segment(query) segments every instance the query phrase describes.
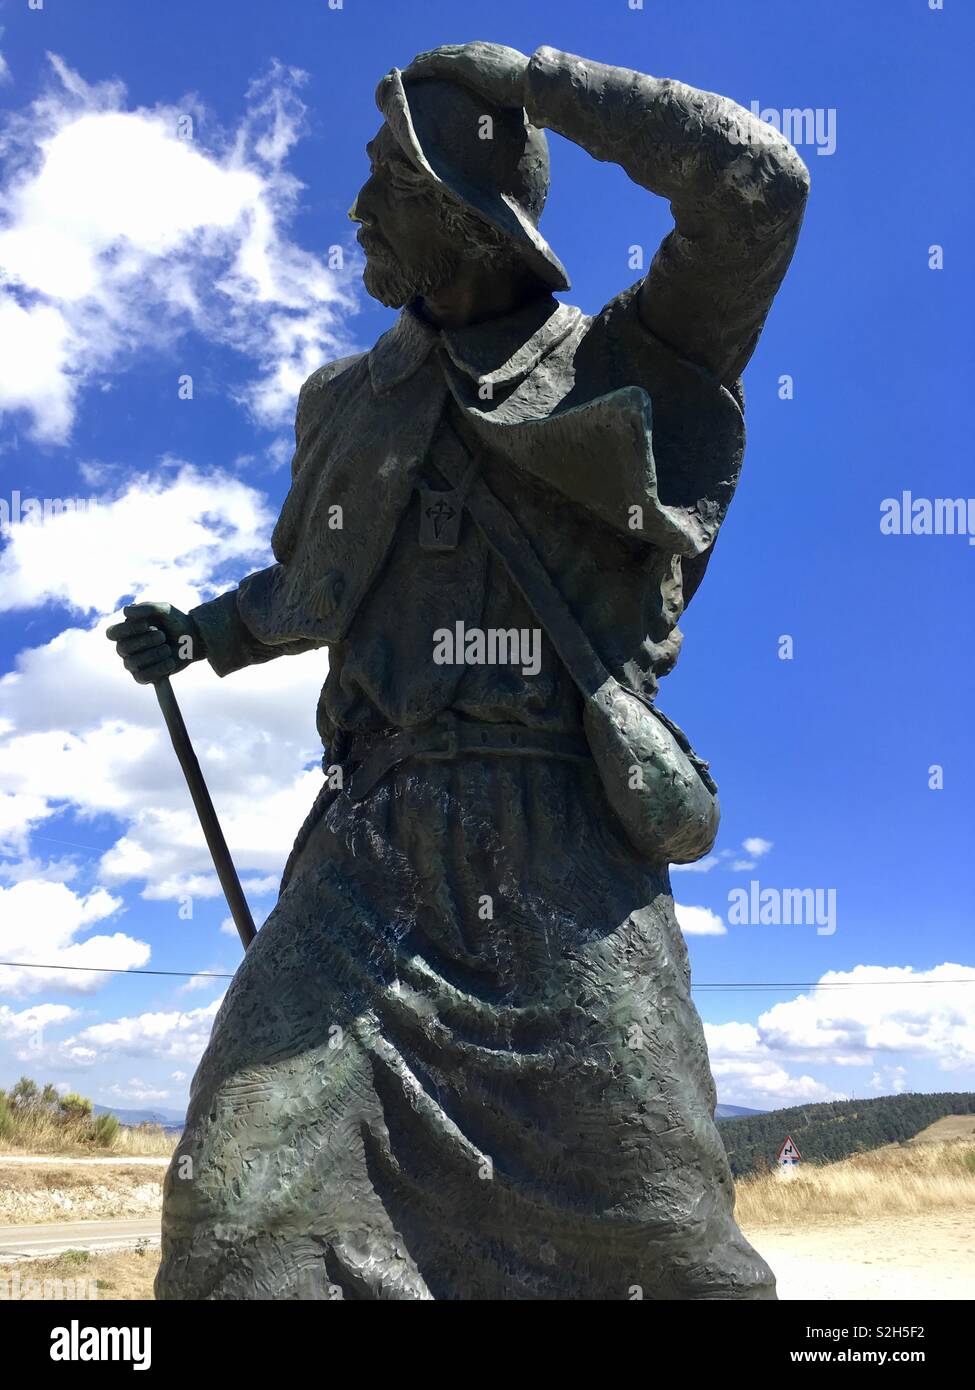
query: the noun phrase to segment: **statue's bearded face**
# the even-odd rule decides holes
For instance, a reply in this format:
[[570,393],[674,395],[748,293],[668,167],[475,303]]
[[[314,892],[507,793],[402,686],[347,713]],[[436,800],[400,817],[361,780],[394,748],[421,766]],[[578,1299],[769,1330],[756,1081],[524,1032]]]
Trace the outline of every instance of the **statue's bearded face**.
[[356,198],[349,216],[360,224],[357,238],[367,258],[363,278],[367,292],[386,306],[396,308],[451,285],[463,259],[491,254],[489,228],[452,200],[408,160],[385,125],[366,148],[372,166],[371,175]]

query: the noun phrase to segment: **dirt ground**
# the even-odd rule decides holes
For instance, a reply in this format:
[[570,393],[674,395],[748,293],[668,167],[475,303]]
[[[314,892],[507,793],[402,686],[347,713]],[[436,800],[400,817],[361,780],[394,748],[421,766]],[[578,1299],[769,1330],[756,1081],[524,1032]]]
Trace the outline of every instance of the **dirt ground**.
[[[898,1218],[895,1222],[869,1222],[838,1227],[820,1226],[800,1232],[772,1229],[747,1232],[749,1239],[774,1268],[781,1300],[968,1300],[975,1297],[975,1223],[970,1212]],[[150,1300],[158,1261],[158,1247],[145,1250],[83,1255],[78,1251],[56,1259],[26,1261],[0,1267],[0,1299],[77,1298],[95,1297],[105,1299]]]
[[746,1231],[749,1240],[768,1262],[777,1276],[779,1296],[782,1300],[970,1300],[975,1298],[975,1209],[898,1216],[887,1220],[811,1226],[797,1232],[773,1227]]
[[[929,1148],[915,1201],[927,1195],[934,1204],[929,1211],[877,1210],[882,1195],[889,1203],[905,1186],[911,1151],[892,1147],[889,1153],[868,1154],[822,1170],[831,1185],[824,1196],[810,1176],[805,1200],[787,1225],[776,1205],[753,1200],[742,1229],[776,1274],[781,1300],[970,1300],[975,1298],[975,1207],[969,1194],[967,1170],[951,1165],[967,1178],[960,1188],[955,1175],[947,1188],[936,1164],[946,1160]],[[4,1164],[0,1158],[0,1225],[135,1218],[156,1214],[160,1205],[163,1170],[125,1164],[107,1168],[70,1163]],[[89,1297],[94,1286],[96,1298],[151,1299],[159,1246],[137,1251],[87,1253],[74,1250],[60,1257],[0,1265],[0,1298]],[[877,1179],[866,1195],[868,1216],[816,1208],[838,1200],[853,1180]],[[84,1293],[70,1292],[70,1279],[83,1281]],[[43,1292],[47,1280],[66,1292]],[[753,1219],[767,1210],[771,1220]]]

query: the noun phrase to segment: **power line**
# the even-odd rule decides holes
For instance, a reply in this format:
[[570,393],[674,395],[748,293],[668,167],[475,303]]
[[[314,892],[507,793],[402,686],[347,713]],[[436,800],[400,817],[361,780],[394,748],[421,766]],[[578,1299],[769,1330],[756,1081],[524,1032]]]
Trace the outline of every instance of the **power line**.
[[34,832],[32,838],[76,848],[85,849],[97,854],[104,854],[106,851],[104,847],[100,848],[71,841],[66,841],[59,838],[43,835]]
[[88,973],[106,973],[128,975],[171,976],[199,978],[232,979],[233,973],[224,974],[215,972],[197,971],[125,969],[102,967],[86,967],[70,965],[0,961],[0,968],[5,967],[20,969],[35,969],[61,971],[80,971]]
[[[804,988],[827,989],[866,988],[901,986],[925,986],[975,984],[975,976],[961,979],[845,981],[822,983],[818,981],[748,982],[704,982],[691,985],[692,989],[710,991],[742,991]],[[0,968],[32,969],[132,975],[232,979],[234,974],[203,971],[126,969],[26,962],[0,961]]]

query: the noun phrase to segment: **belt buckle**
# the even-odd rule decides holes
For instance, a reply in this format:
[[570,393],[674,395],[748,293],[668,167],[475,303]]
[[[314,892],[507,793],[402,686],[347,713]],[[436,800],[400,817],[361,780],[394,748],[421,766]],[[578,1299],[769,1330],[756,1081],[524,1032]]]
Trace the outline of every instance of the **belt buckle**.
[[459,750],[458,717],[453,711],[445,711],[437,717],[434,723],[434,727],[444,734],[446,739],[446,748],[442,750],[432,750],[425,756],[440,760],[450,760],[456,758]]

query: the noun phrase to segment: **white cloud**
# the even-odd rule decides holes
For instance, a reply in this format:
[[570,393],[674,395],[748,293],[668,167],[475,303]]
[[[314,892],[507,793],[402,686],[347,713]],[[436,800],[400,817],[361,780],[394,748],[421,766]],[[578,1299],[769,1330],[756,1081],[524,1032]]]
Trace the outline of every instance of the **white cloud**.
[[169,1090],[155,1088],[136,1076],[122,1085],[114,1084],[109,1087],[109,1093],[117,1098],[145,1103],[164,1100],[168,1098],[170,1094]]
[[[9,294],[0,289],[0,410],[29,411],[33,414],[36,434],[42,438],[61,440],[67,435],[73,415],[73,401],[76,383],[71,371],[71,331],[65,316],[54,306],[39,301],[26,309]],[[0,274],[8,274],[0,252]]]
[[774,1005],[759,1016],[756,1024],[735,1022],[704,1025],[713,1070],[724,1094],[760,1106],[798,1100],[832,1099],[843,1095],[807,1073],[793,1075],[792,1064],[841,1067],[872,1066],[871,1088],[895,1094],[907,1089],[907,1060],[934,1061],[944,1071],[975,1071],[975,1025],[972,1021],[973,990],[975,983],[975,968],[948,963],[921,972],[909,967],[858,966],[847,972],[826,972],[818,983],[823,987]]
[[243,573],[271,562],[269,539],[274,519],[260,493],[217,469],[204,474],[187,465],[160,477],[135,476],[113,495],[95,498],[95,506],[24,521],[7,528],[0,558],[0,610],[14,610],[56,601],[80,613],[112,614],[120,600],[131,595],[163,597],[178,606],[195,604],[216,573],[231,565]]
[[[20,856],[25,853],[32,828],[54,813],[54,808],[41,796],[9,792],[0,788],[0,853]],[[0,737],[2,737],[2,725],[0,725]]]
[[24,880],[8,888],[0,887],[0,960],[16,962],[32,962],[53,968],[31,969],[0,965],[0,991],[8,995],[26,994],[55,986],[63,991],[90,993],[104,984],[108,976],[103,972],[57,968],[99,966],[108,969],[130,969],[144,966],[151,955],[148,945],[120,932],[78,939],[79,934],[116,913],[123,903],[100,887],[82,897],[65,885],[48,881]]
[[907,1069],[901,1066],[883,1068],[873,1073],[869,1083],[871,1088],[883,1094],[895,1094],[902,1093],[907,1088]]
[[[45,645],[19,653],[16,670],[0,679],[0,843],[23,855],[29,830],[66,805],[83,815],[112,814],[128,827],[102,861],[102,877],[111,884],[145,880],[147,897],[217,896],[220,891],[152,690],[135,684],[103,635],[109,619],[104,615],[93,627],[69,627]],[[138,478],[90,512],[66,513],[15,528],[0,558],[1,602],[37,605],[53,597],[79,611],[108,615],[123,596],[166,599],[186,609],[271,559],[265,547],[272,519],[261,495],[220,473],[203,474],[184,465],[160,481]],[[250,668],[221,683],[205,662],[180,675],[175,688],[233,853],[252,897],[273,892],[291,843],[321,784],[321,772],[306,769],[321,756],[314,714],[328,662],[324,651]]]
[[[222,826],[238,869],[275,869],[275,884],[298,830],[323,782],[318,770],[295,774],[282,786],[272,785],[273,771],[262,777],[247,766],[248,750],[244,739],[235,742],[238,767],[217,767],[218,776],[212,780]],[[147,881],[144,896],[149,899],[173,899],[183,896],[217,898],[221,892],[193,810],[181,809],[173,812],[154,810],[137,813],[127,833],[101,858],[100,873],[107,883],[120,884],[136,879]],[[287,773],[286,755],[296,748],[293,737],[276,750],[281,757],[277,780]],[[255,798],[248,788],[260,786],[260,793]],[[260,730],[253,728],[247,732],[260,737]],[[187,793],[180,786],[179,795],[185,800]]]
[[[305,75],[272,62],[267,75],[249,88],[247,115],[230,139],[216,135],[206,147],[197,105],[127,109],[125,88],[117,81],[90,86],[54,55],[51,88],[27,109],[7,116],[3,136],[10,177],[0,206],[0,411],[29,411],[37,438],[61,443],[69,436],[80,388],[125,359],[142,341],[169,347],[192,327],[256,360],[260,377],[234,393],[264,425],[278,425],[292,412],[299,383],[321,362],[350,350],[343,322],[357,305],[351,266],[339,272],[289,240],[285,232],[302,187],[283,165],[303,128],[304,108],[297,94]],[[196,114],[192,136],[186,124]]]
[[[735,872],[752,870],[755,866],[755,861],[769,852],[773,847],[773,842],[759,837],[748,837],[743,841],[740,849],[723,848],[694,863],[681,865],[671,865],[671,871],[707,873],[720,866],[730,869]],[[742,856],[741,850],[745,851],[746,858]]]
[[242,886],[247,893],[255,897],[260,897],[272,894],[276,896],[280,885],[280,874],[272,873],[259,877],[250,877],[242,879]]
[[38,1038],[45,1027],[66,1022],[76,1016],[77,1011],[65,1005],[39,1004],[15,1013],[7,1005],[0,1005],[0,1038],[17,1040]]
[[226,987],[225,980],[217,977],[228,973],[218,965],[208,967],[203,971],[194,975],[179,987],[178,993],[187,993],[218,989],[224,992]]
[[686,906],[675,902],[674,906],[678,923],[684,935],[727,935],[727,929],[721,918],[708,908],[699,906]]
[[946,963],[930,970],[860,965],[847,972],[828,972],[820,978],[820,985],[839,985],[843,988],[820,989],[774,1006],[760,1017],[759,1026],[764,1041],[771,1049],[824,1058],[848,1065],[873,1061],[877,1054],[899,1054],[936,1060],[944,1071],[975,1067],[975,968]]
[[218,999],[197,1010],[150,1012],[91,1026],[65,1042],[63,1047],[67,1055],[80,1050],[91,1053],[93,1060],[108,1051],[113,1056],[133,1056],[197,1061],[206,1045],[215,1015],[222,1000]]
[[748,837],[742,843],[742,847],[749,856],[756,859],[765,855],[773,848],[773,843],[760,837]]
[[26,880],[44,880],[60,883],[69,883],[79,876],[79,865],[69,858],[44,861],[32,857],[17,860],[13,859],[0,860],[0,880],[7,883],[17,883]]
[[758,1028],[750,1023],[704,1024],[712,1072],[722,1095],[734,1096],[735,1102],[763,1109],[801,1101],[819,1101],[843,1098],[842,1094],[806,1073],[799,1075],[791,1074],[765,1043]]

